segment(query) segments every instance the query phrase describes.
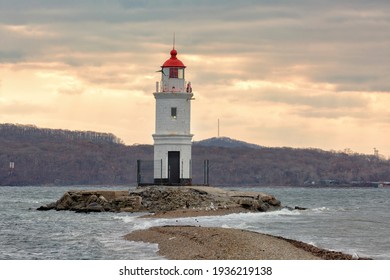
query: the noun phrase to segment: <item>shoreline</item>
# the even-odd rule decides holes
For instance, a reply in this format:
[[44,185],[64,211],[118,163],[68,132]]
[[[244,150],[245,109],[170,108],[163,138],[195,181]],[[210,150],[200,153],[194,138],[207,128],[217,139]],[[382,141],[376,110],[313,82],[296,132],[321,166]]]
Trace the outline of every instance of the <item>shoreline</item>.
[[[124,236],[125,240],[152,243],[157,243],[159,248],[158,254],[169,259],[176,260],[199,260],[203,259],[216,260],[227,260],[231,259],[242,260],[344,260],[355,260],[359,259],[368,260],[372,258],[356,257],[342,252],[327,250],[299,241],[282,237],[247,230],[215,227],[206,227],[185,225],[181,226],[166,226],[153,227],[145,230],[134,231]],[[170,211],[163,211],[142,216],[139,218],[163,218],[168,219],[188,217],[211,216],[216,216],[227,215],[235,213],[250,213],[250,210],[240,207],[232,207],[223,209],[181,209]]]
[[[218,216],[239,213],[246,213],[269,212],[285,208],[291,211],[303,211],[307,208],[299,207],[283,207],[280,201],[271,195],[256,191],[249,191],[227,190],[213,187],[195,186],[178,188],[169,186],[148,186],[131,191],[99,190],[68,191],[57,201],[38,208],[37,210],[45,211],[53,209],[58,210],[67,210],[79,212],[143,212],[139,218],[171,219],[175,218],[209,216]],[[242,230],[210,227],[172,226],[164,226],[129,233],[125,238],[129,240],[155,243],[159,244],[159,254],[172,259],[284,259],[288,260],[303,259],[362,259],[344,253],[325,250],[302,242],[281,237]],[[194,255],[192,253],[194,247],[199,254]],[[181,242],[175,243],[178,239]]]
[[194,217],[209,216],[219,216],[232,214],[239,213],[255,213],[248,209],[242,207],[236,206],[238,207],[232,207],[212,209],[189,209],[187,208],[183,209],[179,209],[167,211],[161,211],[154,213],[149,213],[142,216],[139,218],[166,218],[166,219]]
[[214,227],[176,226],[160,226],[142,230],[134,231],[124,236],[124,240],[151,243],[157,243],[159,248],[158,255],[173,260],[341,260],[370,259],[368,258],[355,258],[351,255],[340,252],[325,250],[306,243],[281,237],[246,230]]

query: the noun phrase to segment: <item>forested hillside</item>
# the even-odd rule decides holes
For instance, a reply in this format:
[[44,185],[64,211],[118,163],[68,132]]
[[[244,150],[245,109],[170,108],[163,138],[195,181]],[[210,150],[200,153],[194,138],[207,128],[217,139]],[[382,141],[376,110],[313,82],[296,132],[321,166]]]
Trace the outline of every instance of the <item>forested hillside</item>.
[[[87,184],[107,184],[112,185],[136,183],[136,159],[153,160],[153,147],[149,145],[125,146],[120,139],[111,134],[104,133],[41,129],[31,126],[4,124],[0,126],[0,185],[64,185]],[[210,160],[210,183],[217,186],[224,185],[292,185],[296,186],[318,184],[348,184],[352,181],[390,181],[390,161],[379,158],[373,155],[328,152],[317,149],[306,149],[251,147],[246,145],[231,147],[210,146],[193,144],[193,176],[197,182],[202,182],[202,163],[205,158]]]
[[[47,184],[64,185],[83,184],[127,184],[135,181],[136,159],[144,157],[152,157],[153,150],[151,146],[124,146],[119,139],[112,134],[61,130],[39,129],[32,126],[8,125],[0,125],[0,185],[38,185]],[[10,170],[10,162],[14,162],[14,169]]]

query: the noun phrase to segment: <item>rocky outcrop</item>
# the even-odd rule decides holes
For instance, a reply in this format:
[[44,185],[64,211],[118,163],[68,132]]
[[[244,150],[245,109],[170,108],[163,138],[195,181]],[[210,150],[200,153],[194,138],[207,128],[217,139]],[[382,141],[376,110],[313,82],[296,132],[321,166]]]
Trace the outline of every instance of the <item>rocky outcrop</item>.
[[280,201],[270,195],[258,192],[250,192],[232,191],[219,188],[199,186],[181,187],[155,186],[138,188],[132,191],[103,191],[99,190],[89,191],[68,191],[56,202],[40,207],[36,210],[69,210],[79,212],[104,212],[108,211],[113,212],[148,212],[155,213],[165,211],[171,211],[180,209],[213,210],[232,208],[241,208],[250,211],[258,211],[262,212],[280,209],[281,205]]
[[79,212],[104,212],[109,211],[113,212],[128,211],[140,211],[144,210],[141,204],[142,199],[138,196],[130,196],[128,191],[115,191],[93,190],[91,191],[86,190],[82,191],[67,191],[58,201],[42,206],[37,209],[42,211],[55,209],[59,211],[63,210],[67,210]]

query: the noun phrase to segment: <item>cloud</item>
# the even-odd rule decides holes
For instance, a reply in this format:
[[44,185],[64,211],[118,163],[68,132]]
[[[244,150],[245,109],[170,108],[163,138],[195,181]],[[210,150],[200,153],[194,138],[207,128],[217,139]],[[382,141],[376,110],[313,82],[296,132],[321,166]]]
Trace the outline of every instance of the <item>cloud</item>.
[[0,51],[0,63],[18,62],[19,61],[23,60],[24,55],[20,52],[12,51]]
[[0,99],[0,111],[2,116],[6,115],[8,116],[17,115],[32,116],[30,115],[42,114],[50,112],[53,110],[49,107],[38,103],[32,102],[27,102],[16,100],[5,100],[1,98]]
[[[348,123],[351,135],[357,135],[356,131],[380,124],[383,130],[370,132],[379,139],[384,131],[388,131],[386,108],[390,105],[389,95],[390,89],[390,65],[386,60],[390,55],[390,17],[390,3],[386,0],[365,1],[361,0],[321,1],[304,0],[292,1],[245,0],[241,1],[224,0],[208,1],[142,0],[126,1],[85,0],[81,1],[40,0],[32,1],[22,0],[10,1],[0,0],[0,72],[5,69],[8,76],[3,76],[2,98],[19,111],[24,99],[33,100],[31,109],[41,102],[67,113],[54,115],[47,113],[47,119],[60,120],[59,124],[66,126],[66,116],[70,116],[69,125],[99,125],[104,119],[107,127],[117,125],[119,121],[102,118],[98,112],[94,116],[97,121],[84,115],[81,108],[76,121],[70,113],[79,104],[116,114],[117,106],[126,112],[124,104],[136,104],[127,120],[120,114],[121,124],[131,128],[130,122],[141,115],[138,111],[153,110],[154,100],[151,94],[160,75],[155,72],[168,57],[172,44],[172,34],[176,31],[176,46],[179,58],[187,65],[186,79],[191,81],[195,92],[194,113],[196,126],[203,129],[201,135],[211,134],[214,126],[204,124],[220,117],[225,120],[225,129],[238,137],[250,137],[251,130],[247,122],[256,127],[264,126],[269,133],[256,132],[256,136],[274,139],[282,136],[276,131],[297,131],[295,139],[304,138],[305,133],[315,133],[316,124],[336,127],[329,130],[336,140],[337,123]],[[290,120],[308,128],[301,130],[297,127],[286,128],[285,121]],[[112,108],[103,109],[103,99],[112,96]],[[133,139],[137,133],[118,136],[124,139]],[[18,85],[16,77],[23,80],[28,86]],[[289,141],[282,137],[280,143]],[[321,143],[312,137],[313,143]],[[137,138],[134,142],[146,142]]]
[[[228,57],[243,61],[239,72],[229,72],[230,67],[217,63],[214,67],[224,67],[221,76],[236,74],[237,78],[256,79],[260,76],[278,78],[282,75],[290,75],[299,74],[314,82],[335,84],[340,90],[357,91],[389,91],[390,85],[387,77],[390,70],[389,65],[381,63],[384,57],[389,57],[389,40],[386,32],[389,28],[390,24],[386,11],[390,11],[389,5],[369,5],[363,1],[343,1],[332,5],[319,1],[299,1],[295,3],[280,1],[273,3],[266,1],[224,1],[202,2],[194,4],[190,1],[149,1],[93,1],[71,2],[51,1],[42,1],[37,5],[32,5],[25,0],[14,4],[3,5],[3,21],[8,21],[8,30],[20,35],[8,44],[18,46],[11,51],[8,47],[7,54],[13,59],[59,61],[75,66],[93,64],[106,64],[116,54],[137,53],[140,57],[132,62],[139,64],[141,61],[153,61],[147,56],[156,51],[156,46],[146,42],[170,42],[173,30],[177,30],[177,38],[186,53],[204,56],[203,61],[216,60],[220,57]],[[296,65],[308,64],[307,70],[296,73]],[[207,73],[217,76],[218,71],[208,66]],[[167,32],[155,32],[158,25],[162,26]]]

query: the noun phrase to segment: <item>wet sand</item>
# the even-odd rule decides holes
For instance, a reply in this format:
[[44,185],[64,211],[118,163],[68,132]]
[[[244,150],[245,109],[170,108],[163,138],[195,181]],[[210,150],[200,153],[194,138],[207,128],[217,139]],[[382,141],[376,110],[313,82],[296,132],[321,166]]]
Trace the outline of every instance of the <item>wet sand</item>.
[[[177,260],[278,260],[350,260],[355,259],[350,255],[339,252],[322,249],[306,243],[281,237],[244,230],[213,227],[187,226],[161,226],[132,232],[125,236],[125,239],[131,241],[139,241],[149,243],[157,243],[159,247],[158,254],[168,259]],[[225,215],[236,213],[240,213],[253,212],[242,207],[230,207],[221,209],[179,209],[172,211],[165,211],[143,216],[141,218],[172,218]]]
[[339,252],[329,251],[301,242],[245,230],[210,227],[178,226],[164,226],[160,227],[155,227],[145,230],[135,231],[125,236],[125,240],[136,241],[140,241],[150,243],[157,243],[159,246],[158,254],[168,259],[177,260],[243,260],[318,260],[322,259],[337,260],[349,260],[354,258],[350,255],[344,254]]
[[231,214],[236,213],[243,213],[254,212],[247,209],[238,206],[236,207],[232,207],[217,209],[211,209],[207,210],[203,209],[188,209],[188,208],[169,211],[165,211],[149,214],[142,216],[142,218],[179,218],[188,217],[211,216],[218,216]]

